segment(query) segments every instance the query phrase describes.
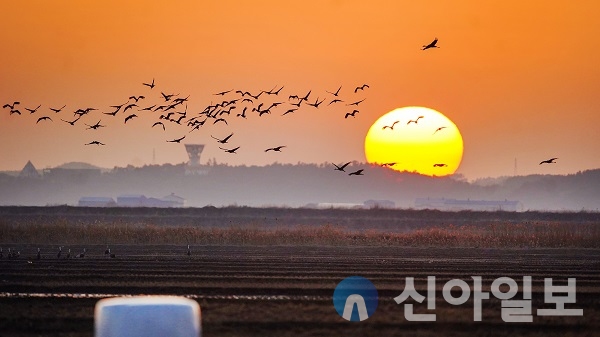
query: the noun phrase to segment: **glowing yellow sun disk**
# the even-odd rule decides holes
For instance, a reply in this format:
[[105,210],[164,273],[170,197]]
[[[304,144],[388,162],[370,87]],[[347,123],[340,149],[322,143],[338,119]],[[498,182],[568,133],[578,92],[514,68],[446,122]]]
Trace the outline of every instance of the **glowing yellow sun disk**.
[[[423,107],[402,107],[394,110],[380,117],[370,128],[365,138],[365,153],[367,161],[374,164],[395,164],[388,166],[395,170],[413,172],[431,176],[443,176],[453,174],[458,168],[462,159],[463,151],[463,142],[462,137],[456,125],[449,119],[441,113],[435,110]],[[410,122],[418,119],[418,122]]]

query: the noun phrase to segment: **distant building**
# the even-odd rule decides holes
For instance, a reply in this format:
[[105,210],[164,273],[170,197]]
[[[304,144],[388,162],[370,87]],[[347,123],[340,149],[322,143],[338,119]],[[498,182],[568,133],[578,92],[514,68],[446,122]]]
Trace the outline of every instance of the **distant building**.
[[79,199],[78,206],[83,207],[114,207],[117,205],[114,199],[110,197],[83,197]]
[[184,207],[186,200],[172,193],[172,194],[163,198],[155,198],[151,197],[149,198],[143,195],[134,194],[128,195],[122,195],[117,197],[116,206],[121,207],[146,207],[163,208]]
[[28,161],[24,167],[19,174],[19,177],[28,178],[38,178],[41,176],[37,170],[31,162],[32,161]]
[[162,200],[171,202],[174,205],[170,207],[185,207],[186,203],[186,199],[176,195],[173,193],[171,193],[171,194],[162,198]]
[[464,200],[440,198],[417,198],[415,201],[415,207],[418,209],[434,209],[448,211],[459,211],[463,210],[482,211],[518,211],[522,209],[522,206],[519,201],[514,201],[506,200],[502,201],[488,200],[469,200],[471,199]]
[[397,207],[396,206],[394,201],[388,200],[372,200],[372,199],[364,202],[364,206],[367,208],[384,208],[388,209]]
[[122,195],[117,197],[117,206],[122,207],[145,207],[146,202],[147,198],[143,195],[138,195],[133,194],[129,195]]
[[304,206],[307,208],[326,209],[361,209],[365,208],[365,204],[351,203],[310,203]]

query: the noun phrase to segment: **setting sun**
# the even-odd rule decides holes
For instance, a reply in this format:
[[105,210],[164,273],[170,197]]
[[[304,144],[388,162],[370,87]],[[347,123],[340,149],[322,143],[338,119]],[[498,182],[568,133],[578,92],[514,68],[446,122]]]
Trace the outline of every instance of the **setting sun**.
[[463,142],[461,134],[455,124],[441,113],[435,110],[423,107],[405,107],[396,109],[380,117],[370,128],[365,139],[365,152],[366,158],[369,163],[388,166],[395,170],[413,172],[431,176],[443,176],[453,174],[459,167],[463,152]]

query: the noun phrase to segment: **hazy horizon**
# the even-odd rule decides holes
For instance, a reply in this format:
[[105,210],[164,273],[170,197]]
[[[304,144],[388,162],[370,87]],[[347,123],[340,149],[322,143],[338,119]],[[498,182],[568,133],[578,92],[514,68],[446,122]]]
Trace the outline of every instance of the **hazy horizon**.
[[[5,16],[0,22],[0,63],[0,106],[20,100],[21,116],[0,108],[0,171],[20,170],[30,159],[39,170],[78,160],[105,168],[186,162],[188,157],[182,145],[166,142],[186,135],[182,143],[206,144],[201,162],[213,159],[231,165],[265,166],[274,163],[322,163],[365,162],[364,140],[370,126],[385,113],[403,106],[423,106],[438,110],[456,124],[464,140],[464,154],[457,172],[471,181],[479,178],[513,176],[517,160],[517,175],[544,174],[571,174],[600,167],[600,121],[598,88],[600,84],[600,45],[592,38],[600,29],[594,14],[600,12],[599,2],[567,3],[557,1],[540,4],[509,1],[499,3],[426,1],[422,2],[299,1],[282,2],[267,0],[255,2],[140,1],[116,2],[39,1],[3,2],[0,7]],[[164,103],[161,92],[186,99],[188,118],[223,100],[242,99],[237,90],[253,93],[282,89],[278,96],[262,94],[261,103],[284,102],[260,118],[248,102],[224,116],[229,124],[211,122],[191,134],[188,126],[165,122],[166,130],[152,126],[164,112],[138,111],[143,108]],[[305,105],[283,117],[291,105],[290,96],[310,93],[309,103],[327,99],[319,109]],[[114,110],[111,106],[134,102],[127,97],[145,95],[135,108],[115,116],[104,115]],[[221,138],[234,133],[226,148],[241,146],[236,154],[225,153],[212,137]],[[73,126],[60,120],[73,121],[75,109],[96,108]],[[439,49],[420,50],[437,37]],[[343,103],[330,104],[338,87]],[[269,147],[286,145],[281,153],[263,151]],[[100,121],[107,126],[94,131],[85,128]],[[558,157],[557,163],[538,165],[542,160]],[[354,108],[361,111],[354,117],[343,117]],[[248,106],[247,119],[235,116]],[[123,123],[129,113],[136,113],[139,117]],[[97,139],[106,146],[84,145]],[[141,84],[156,81],[154,89]],[[49,109],[65,106],[58,114]],[[346,104],[366,99],[355,107]],[[53,118],[35,123],[43,115]],[[364,83],[370,87],[353,92]],[[222,97],[215,93],[233,90]],[[172,111],[183,111],[183,104]]]

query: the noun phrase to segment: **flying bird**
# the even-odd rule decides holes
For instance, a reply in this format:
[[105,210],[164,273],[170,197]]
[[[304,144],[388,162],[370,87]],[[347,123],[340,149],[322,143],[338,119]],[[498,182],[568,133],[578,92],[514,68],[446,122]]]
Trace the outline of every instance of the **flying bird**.
[[38,118],[36,124],[40,122],[41,121],[48,120],[52,121],[52,119],[50,118],[51,117],[46,116]]
[[318,108],[321,103],[324,103],[322,102],[326,99],[324,99],[320,101],[318,99],[318,97],[315,101],[315,103],[307,103],[307,105],[312,106],[316,108]]
[[346,120],[349,116],[355,117],[355,116],[357,112],[358,114],[359,110],[354,110],[351,112],[349,112],[345,114],[345,116]]
[[331,94],[337,97],[340,91],[342,86],[340,86],[337,90],[336,92],[332,92],[326,91],[326,92]]
[[165,100],[165,101],[169,101],[172,97],[178,95],[176,94],[166,94],[162,92],[161,93],[161,94]]
[[71,125],[71,126],[75,126],[73,125],[82,117],[78,117],[78,118],[72,121],[68,121],[63,119],[61,119],[62,121],[67,123]]
[[219,122],[223,122],[227,125],[228,125],[227,121],[223,118],[220,118],[216,119],[213,123],[213,125]]
[[163,130],[167,130],[165,129],[165,125],[161,122],[157,122],[153,124],[152,127],[152,128],[158,125],[162,126]]
[[184,139],[186,138],[185,134],[183,137],[176,139],[171,140],[167,140],[167,142],[178,143],[179,143]]
[[438,41],[437,36],[432,42],[427,45],[423,45],[423,46],[422,50],[426,50],[432,48],[440,48],[436,45]]
[[10,111],[10,115],[15,114],[21,115],[21,114],[20,110],[16,109],[11,109]]
[[380,166],[385,167],[391,167],[397,164],[395,163],[397,162],[390,162],[388,163],[384,163],[380,164]]
[[359,176],[357,175],[363,175],[363,171],[364,171],[363,169],[359,169],[359,170],[352,172],[348,174],[350,176],[355,175]]
[[335,170],[345,172],[345,168],[352,162],[348,162],[344,164],[340,164],[339,166],[335,164],[332,164],[335,166]]
[[25,108],[25,110],[29,111],[32,114],[36,112],[41,106],[42,105],[39,105],[34,109]]
[[238,147],[231,149],[227,149],[220,147],[218,147],[226,152],[231,153],[236,153],[236,151],[240,148],[238,145]]
[[539,165],[545,164],[549,164],[556,163],[555,160],[559,158],[550,158],[552,159],[545,160],[540,162]]
[[155,85],[154,77],[152,81],[150,84],[146,83],[141,83],[144,85],[150,87],[150,89],[153,89]]
[[125,124],[130,120],[134,118],[139,117],[135,114],[132,114],[126,117],[124,122]]
[[362,102],[366,100],[366,98],[363,99],[346,105],[349,106],[355,105],[357,106]]
[[285,146],[276,146],[278,147],[269,148],[264,151],[264,152],[273,151],[277,152],[281,152],[281,149],[287,147]]
[[388,128],[391,130],[393,130],[395,125],[401,121],[396,120],[398,121],[394,121],[391,126],[390,124],[389,126],[387,125],[382,127],[382,130],[384,130]]
[[140,99],[145,99],[145,96],[141,95],[139,96],[130,96],[129,99],[131,99],[135,100],[136,104]]
[[7,108],[7,107],[11,109],[12,111],[14,108],[14,106],[20,104],[20,102],[19,101],[15,101],[11,104],[8,104],[8,103],[4,105],[3,104],[3,108]]
[[232,133],[226,137],[222,139],[217,138],[211,135],[212,138],[217,140],[218,142],[222,144],[226,144],[231,137],[233,136],[233,133]]
[[228,93],[232,91],[233,89],[232,90],[224,91],[214,94],[215,95],[219,95],[223,96]]
[[283,116],[287,114],[295,112],[295,111],[299,109],[296,108],[294,109],[290,109],[288,110],[284,113],[281,115]]
[[128,105],[124,108],[123,112],[125,112],[129,109],[132,109],[133,107],[137,107],[138,105],[134,103]]
[[84,145],[107,145],[98,141],[93,141]]
[[446,128],[447,127],[440,127],[436,129],[433,134],[436,134],[437,132],[442,130]]
[[101,125],[100,123],[101,121],[100,119],[96,124],[92,125],[89,125],[84,123],[84,124],[89,127],[86,129],[93,129],[95,130],[101,127],[105,127],[105,125]]
[[67,105],[63,105],[63,107],[57,109],[53,108],[50,108],[50,110],[55,111],[53,112],[58,113],[62,111],[62,108],[63,110],[66,106]]
[[344,102],[344,101],[339,99],[335,99],[331,101],[328,105],[330,105],[335,103]]
[[370,88],[368,84],[364,84],[361,86],[359,86],[355,88],[354,93],[357,93],[358,90],[364,90],[366,88]]
[[432,167],[447,167],[448,165],[444,163],[437,163],[432,165],[434,166]]
[[408,126],[411,122],[412,123],[418,124],[419,119],[424,118],[424,116],[418,116],[416,120],[409,120],[407,123]]

